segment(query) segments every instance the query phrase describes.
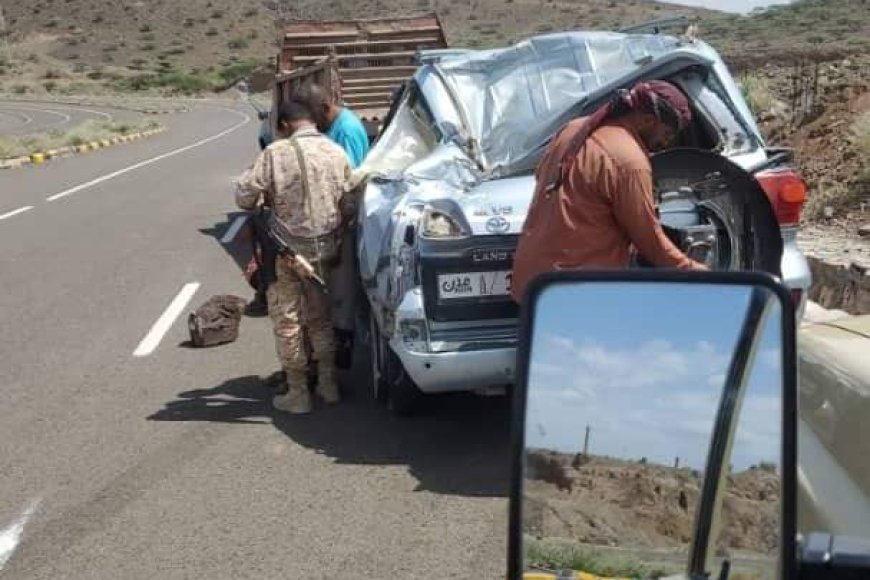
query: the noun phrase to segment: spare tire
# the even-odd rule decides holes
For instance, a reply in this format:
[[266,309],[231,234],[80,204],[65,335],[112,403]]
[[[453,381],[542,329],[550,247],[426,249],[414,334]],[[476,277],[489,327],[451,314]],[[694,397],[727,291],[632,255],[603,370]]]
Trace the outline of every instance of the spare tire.
[[[754,176],[722,155],[705,150],[690,148],[677,148],[655,154],[651,158],[657,205],[661,206],[663,199],[670,192],[678,192],[698,207],[721,220],[720,235],[728,237],[735,254],[727,263],[729,269],[767,272],[781,278],[781,263],[783,251],[782,235],[768,197]],[[663,225],[668,225],[663,218]]]

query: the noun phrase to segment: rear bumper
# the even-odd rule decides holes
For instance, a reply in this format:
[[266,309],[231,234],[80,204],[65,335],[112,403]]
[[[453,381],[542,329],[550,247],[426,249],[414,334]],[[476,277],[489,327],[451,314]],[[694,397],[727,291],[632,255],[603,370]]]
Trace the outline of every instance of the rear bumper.
[[[457,323],[438,324],[426,319],[423,294],[419,287],[407,292],[395,314],[396,330],[390,339],[390,346],[400,360],[405,371],[422,392],[431,394],[461,391],[487,390],[496,387],[505,387],[513,384],[515,379],[517,321],[511,320],[492,321],[487,323],[470,320]],[[412,329],[417,329],[412,338]]]
[[471,391],[497,387],[505,387],[515,384],[516,347],[506,347],[477,350],[434,353],[413,352],[405,348],[402,340],[395,336],[390,343],[394,351],[400,359],[406,372],[422,392],[429,394],[464,391]]

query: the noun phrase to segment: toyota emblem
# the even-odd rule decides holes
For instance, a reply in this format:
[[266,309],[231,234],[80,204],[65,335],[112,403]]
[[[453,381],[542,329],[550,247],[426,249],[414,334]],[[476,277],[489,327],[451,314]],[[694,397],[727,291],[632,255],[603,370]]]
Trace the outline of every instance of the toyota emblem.
[[498,234],[506,233],[510,228],[510,222],[503,217],[497,216],[489,219],[486,223],[486,228],[489,233]]

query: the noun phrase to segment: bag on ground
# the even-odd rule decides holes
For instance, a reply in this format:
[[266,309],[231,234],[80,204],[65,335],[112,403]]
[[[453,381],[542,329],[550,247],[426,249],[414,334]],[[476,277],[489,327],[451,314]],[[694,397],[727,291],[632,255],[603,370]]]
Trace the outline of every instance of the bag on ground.
[[242,298],[231,295],[220,295],[212,297],[189,315],[188,322],[191,343],[197,347],[208,347],[235,341],[238,337],[239,327],[246,301]]

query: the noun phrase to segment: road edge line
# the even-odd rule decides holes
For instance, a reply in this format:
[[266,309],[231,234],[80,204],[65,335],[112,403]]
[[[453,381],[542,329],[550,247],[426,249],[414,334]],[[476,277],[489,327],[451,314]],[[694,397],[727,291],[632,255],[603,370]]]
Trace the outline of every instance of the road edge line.
[[99,141],[95,141],[73,146],[62,147],[56,150],[42,151],[34,151],[27,155],[12,158],[0,159],[0,170],[9,169],[17,169],[27,165],[40,165],[49,160],[75,156],[100,149],[127,143],[133,140],[153,136],[164,132],[168,129],[162,126],[155,129],[127,134],[124,139],[117,137],[105,141],[105,144]]
[[209,143],[221,138],[235,131],[250,122],[251,118],[248,115],[227,109],[228,110],[244,117],[244,120],[234,125],[227,129],[216,134],[185,146],[142,161],[130,166],[120,169],[87,182],[80,184],[69,189],[47,197],[45,201],[52,202],[58,200],[82,190],[89,188],[124,174],[185,152]]

